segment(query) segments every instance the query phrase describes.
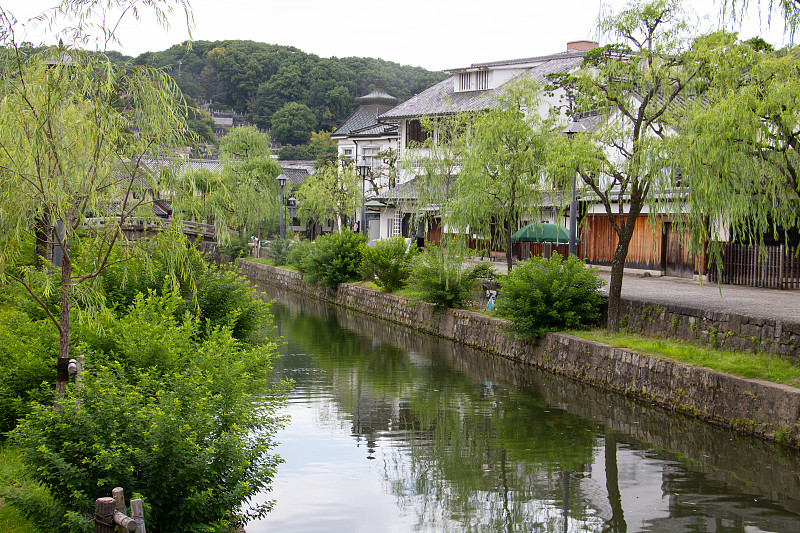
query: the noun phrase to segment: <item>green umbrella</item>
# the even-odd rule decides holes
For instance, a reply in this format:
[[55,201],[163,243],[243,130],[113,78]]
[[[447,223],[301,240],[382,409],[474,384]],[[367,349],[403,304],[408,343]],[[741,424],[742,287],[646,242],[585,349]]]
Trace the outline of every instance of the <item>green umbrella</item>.
[[[527,242],[542,242],[565,243],[569,243],[569,233],[567,228],[550,223],[532,223],[520,229],[512,235],[512,242],[516,243],[520,241]],[[579,240],[576,235],[576,244]]]

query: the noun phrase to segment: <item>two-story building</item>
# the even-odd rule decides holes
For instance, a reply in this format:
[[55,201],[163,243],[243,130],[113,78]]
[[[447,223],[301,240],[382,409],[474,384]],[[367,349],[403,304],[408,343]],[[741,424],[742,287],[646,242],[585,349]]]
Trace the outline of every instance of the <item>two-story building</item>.
[[[569,42],[565,51],[548,55],[519,59],[473,64],[467,67],[450,69],[452,76],[378,116],[379,122],[396,125],[398,138],[397,143],[398,156],[402,157],[407,150],[414,149],[428,137],[437,135],[437,131],[425,131],[422,117],[434,118],[463,113],[475,113],[491,108],[511,81],[520,76],[529,76],[541,86],[548,85],[547,75],[555,73],[569,72],[577,68],[586,52],[598,46],[594,41],[581,40]],[[416,188],[413,182],[414,172],[401,172],[396,187],[375,198],[385,205],[380,211],[381,238],[397,234],[407,236],[412,232],[424,231],[432,240],[437,240],[442,229],[439,218],[434,206],[415,206],[413,201]],[[563,92],[556,92],[542,99],[540,113],[547,114],[552,107],[565,105]],[[424,229],[410,224],[411,211],[428,209]],[[542,222],[564,223],[557,209],[545,207]]]

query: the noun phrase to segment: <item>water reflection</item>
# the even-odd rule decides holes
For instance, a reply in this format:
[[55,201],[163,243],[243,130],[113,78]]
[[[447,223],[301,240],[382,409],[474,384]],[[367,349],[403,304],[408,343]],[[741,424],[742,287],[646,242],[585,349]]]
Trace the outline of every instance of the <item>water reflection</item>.
[[795,453],[759,441],[745,439],[690,418],[678,416],[433,337],[294,295],[270,289],[270,295],[283,303],[274,307],[275,320],[287,342],[277,368],[280,375],[294,378],[296,385],[288,409],[294,420],[279,438],[287,463],[281,466],[275,484],[276,510],[262,522],[248,526],[248,531],[591,531],[602,532],[665,531],[800,532],[800,461]]

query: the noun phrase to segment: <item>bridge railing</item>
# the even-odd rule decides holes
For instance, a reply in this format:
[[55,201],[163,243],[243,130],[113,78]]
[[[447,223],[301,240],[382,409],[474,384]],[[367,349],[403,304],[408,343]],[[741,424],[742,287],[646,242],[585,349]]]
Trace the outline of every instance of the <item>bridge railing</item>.
[[[126,220],[122,227],[123,230],[132,231],[162,231],[170,227],[173,221],[165,219],[140,217],[131,217]],[[209,238],[216,238],[216,229],[214,225],[200,222],[186,221],[182,221],[183,233],[189,235],[201,236]],[[87,225],[94,227],[102,227],[108,224],[116,224],[119,220],[115,217],[93,217],[87,219]]]

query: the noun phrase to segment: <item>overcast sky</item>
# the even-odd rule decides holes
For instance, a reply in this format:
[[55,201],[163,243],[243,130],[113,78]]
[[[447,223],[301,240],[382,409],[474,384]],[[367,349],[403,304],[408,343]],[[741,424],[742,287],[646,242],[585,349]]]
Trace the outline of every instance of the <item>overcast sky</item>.
[[[620,8],[628,3],[624,0],[406,0],[400,2],[332,0],[192,0],[195,26],[192,35],[195,40],[245,39],[290,46],[324,57],[373,57],[434,70],[467,66],[471,63],[536,56],[565,50],[567,41],[586,39],[598,40],[594,25],[601,7]],[[188,39],[185,16],[175,11],[170,18],[171,27],[168,31],[158,27],[153,18],[144,15],[140,23],[129,17],[120,27],[121,51],[133,57],[147,51],[159,51]],[[782,21],[779,15],[774,16],[771,29],[767,27],[766,12],[757,10],[758,1],[750,0],[754,6],[742,28],[735,28],[743,38],[760,35],[777,47],[785,44]],[[0,0],[0,6],[22,22],[56,4],[54,0]],[[719,28],[721,0],[692,0],[687,2],[704,20],[700,29],[709,30]],[[48,42],[47,33],[40,29],[17,34],[17,41]]]

